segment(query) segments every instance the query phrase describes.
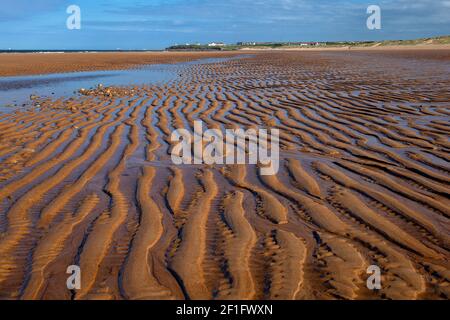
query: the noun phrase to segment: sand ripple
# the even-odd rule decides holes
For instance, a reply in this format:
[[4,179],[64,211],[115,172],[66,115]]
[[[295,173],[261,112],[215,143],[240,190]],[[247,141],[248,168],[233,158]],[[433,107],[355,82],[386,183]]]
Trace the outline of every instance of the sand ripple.
[[[137,87],[133,95],[116,97],[86,96],[42,102],[42,108],[0,115],[0,298],[7,299],[371,299],[379,298],[398,299],[449,298],[450,218],[450,109],[449,76],[439,61],[397,53],[351,53],[263,52],[251,57],[224,62],[189,66],[180,70],[178,80],[166,85]],[[244,165],[174,166],[170,159],[172,129],[183,128],[193,131],[194,120],[202,120],[211,128],[275,128],[280,130],[281,161],[279,174],[272,176],[261,176],[257,167]],[[77,291],[66,290],[66,267],[73,264],[80,265],[82,272],[82,289]],[[366,288],[367,266],[375,264],[381,267],[383,288],[376,293]]]

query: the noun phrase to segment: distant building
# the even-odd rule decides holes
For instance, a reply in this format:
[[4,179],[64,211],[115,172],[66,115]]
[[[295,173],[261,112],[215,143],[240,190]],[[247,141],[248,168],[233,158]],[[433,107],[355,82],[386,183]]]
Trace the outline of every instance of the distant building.
[[307,46],[318,46],[321,44],[318,42],[302,42],[300,43],[293,43],[294,45]]
[[221,47],[225,46],[225,43],[219,42],[215,43],[217,42],[211,42],[213,43],[209,43],[208,46],[211,47]]
[[239,46],[299,46],[303,47],[312,46],[319,46],[322,44],[318,42],[237,42],[238,47]]
[[237,45],[240,46],[254,46],[258,43],[254,42],[238,42]]

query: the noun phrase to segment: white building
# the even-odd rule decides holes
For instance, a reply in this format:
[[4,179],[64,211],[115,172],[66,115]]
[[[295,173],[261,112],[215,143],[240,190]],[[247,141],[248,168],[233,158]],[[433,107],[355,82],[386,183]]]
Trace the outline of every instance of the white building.
[[213,43],[209,43],[208,46],[211,47],[221,47],[225,46],[225,44],[221,42],[216,42],[218,43],[214,42],[211,42]]

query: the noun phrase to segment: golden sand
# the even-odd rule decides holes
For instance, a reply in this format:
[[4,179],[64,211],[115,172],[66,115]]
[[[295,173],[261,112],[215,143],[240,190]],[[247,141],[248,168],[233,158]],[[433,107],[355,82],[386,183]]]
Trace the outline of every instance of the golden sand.
[[[449,299],[450,196],[449,131],[450,101],[448,64],[450,51],[413,52],[262,52],[250,57],[225,62],[191,66],[181,71],[180,80],[164,86],[143,86],[128,94],[110,97],[86,95],[68,99],[42,101],[42,107],[0,116],[0,298],[7,299],[384,299]],[[177,128],[192,129],[194,120],[202,120],[211,128],[276,128],[280,130],[281,161],[279,174],[263,177],[254,165],[218,165],[174,166],[170,159],[170,133]],[[66,289],[66,267],[73,264],[81,266],[82,288],[73,292]],[[367,268],[375,264],[382,269],[382,289],[374,292],[366,288]],[[102,66],[123,67],[106,60],[91,65],[77,56],[76,70],[96,69]],[[1,57],[0,74],[39,72],[37,68],[23,66],[7,69]],[[144,61],[178,62],[181,55],[175,54]],[[56,64],[45,71],[67,71]],[[138,63],[127,57],[125,65]]]

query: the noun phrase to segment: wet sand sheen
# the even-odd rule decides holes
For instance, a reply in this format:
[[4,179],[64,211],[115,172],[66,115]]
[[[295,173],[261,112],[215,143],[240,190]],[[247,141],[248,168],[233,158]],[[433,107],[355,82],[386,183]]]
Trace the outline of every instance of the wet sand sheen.
[[[247,58],[206,64],[192,64],[180,71],[179,79],[164,85],[144,85],[111,97],[97,95],[40,101],[41,107],[0,116],[0,299],[407,299],[450,298],[450,261],[450,175],[449,134],[450,114],[449,73],[437,66],[448,63],[447,55],[430,52],[420,54],[383,51],[363,53],[261,52]],[[201,120],[210,128],[275,128],[280,130],[281,160],[278,175],[265,176],[253,165],[174,165],[170,158],[172,129],[184,128],[192,132],[194,120]],[[82,272],[82,288],[76,292],[66,289],[67,265],[80,265]],[[371,291],[366,288],[367,268],[378,264],[383,274],[381,291]]]

